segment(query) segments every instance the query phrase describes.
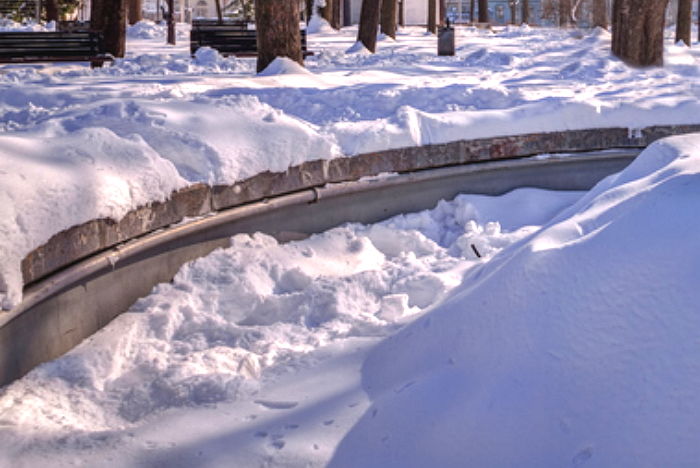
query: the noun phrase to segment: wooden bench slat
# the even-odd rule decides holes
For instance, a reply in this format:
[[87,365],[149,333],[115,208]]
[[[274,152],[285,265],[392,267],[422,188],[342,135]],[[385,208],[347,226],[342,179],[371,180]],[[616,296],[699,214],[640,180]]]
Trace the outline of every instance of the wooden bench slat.
[[40,62],[51,61],[89,61],[94,64],[100,65],[104,62],[112,59],[105,51],[101,33],[94,31],[66,32],[11,32],[0,32],[0,63]]

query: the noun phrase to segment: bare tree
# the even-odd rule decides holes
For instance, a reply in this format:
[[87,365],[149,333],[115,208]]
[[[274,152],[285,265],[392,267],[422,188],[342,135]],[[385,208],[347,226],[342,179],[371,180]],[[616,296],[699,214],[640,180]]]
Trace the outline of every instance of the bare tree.
[[[167,44],[174,45],[176,44],[175,21],[175,11],[174,0],[167,0],[168,10],[166,18],[167,29],[166,40]],[[221,17],[218,21],[222,22]]]
[[476,0],[470,0],[470,23],[474,23],[475,19],[475,14]]
[[516,24],[517,14],[517,0],[509,0],[508,5],[509,5],[510,13],[510,24]]
[[324,8],[320,8],[320,13],[323,18],[335,29],[340,29],[340,4],[339,0],[326,0],[326,4]]
[[103,32],[106,52],[110,53],[115,57],[124,57],[125,52],[126,34],[126,5],[125,0],[93,0],[91,6],[91,13],[90,18],[91,24],[91,28]]
[[609,21],[606,0],[593,0],[593,26],[600,27],[604,29],[608,29],[609,25]]
[[678,0],[678,9],[676,27],[676,31],[675,42],[682,41],[688,46],[691,46],[691,35],[692,13],[692,0]]
[[397,18],[397,0],[382,0],[380,19],[381,32],[395,39],[396,38]]
[[303,65],[303,59],[301,47],[301,36],[299,24],[299,5],[298,1],[280,0],[256,0],[255,12],[258,57],[257,55],[257,72],[263,71],[276,57],[287,57]]
[[376,49],[377,30],[379,24],[381,0],[364,0],[362,1],[360,21],[357,40],[361,42],[370,52],[374,53]]
[[438,23],[441,28],[445,25],[446,15],[446,1],[444,0],[438,0],[439,11],[438,16]]
[[130,25],[132,25],[142,20],[143,19],[142,14],[142,0],[128,0],[128,21]]
[[47,21],[59,21],[59,9],[58,0],[46,0],[45,4]]
[[428,0],[428,23],[427,27],[429,32],[436,34],[437,32],[437,23],[436,16],[437,0]]
[[530,9],[529,0],[520,0],[522,1],[522,5],[521,12],[522,19],[521,23],[524,24],[529,24],[530,20]]
[[614,0],[612,19],[612,52],[628,64],[636,66],[651,66],[663,64],[663,39],[665,16],[665,11],[669,0]]
[[567,28],[567,27],[571,26],[572,8],[572,0],[559,0],[559,26],[563,28]]
[[313,13],[314,0],[305,0],[305,10],[307,24],[310,19]]
[[478,0],[479,20],[480,23],[489,23],[488,0]]
[[398,10],[399,8],[398,17],[398,22],[401,27],[405,27],[405,4],[404,0],[400,0],[398,3]]

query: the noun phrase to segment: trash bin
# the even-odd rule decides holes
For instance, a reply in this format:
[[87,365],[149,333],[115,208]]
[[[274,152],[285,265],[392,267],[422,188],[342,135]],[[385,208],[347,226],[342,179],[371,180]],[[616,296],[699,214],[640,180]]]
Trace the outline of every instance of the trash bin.
[[447,19],[445,27],[440,28],[438,31],[438,56],[455,56],[455,38],[454,29],[451,25],[449,19]]

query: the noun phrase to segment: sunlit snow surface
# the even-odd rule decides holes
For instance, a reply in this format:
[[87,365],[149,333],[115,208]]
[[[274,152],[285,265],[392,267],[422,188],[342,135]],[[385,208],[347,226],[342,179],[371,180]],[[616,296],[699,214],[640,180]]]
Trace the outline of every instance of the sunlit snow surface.
[[[348,225],[284,246],[264,234],[234,236],[232,246],[185,266],[172,283],[156,287],[154,292],[69,354],[39,368],[6,390],[0,401],[1,440],[9,442],[0,452],[30,463],[55,454],[90,458],[90,465],[101,461],[93,455],[125,443],[128,453],[115,454],[126,467],[143,457],[151,461],[143,436],[131,438],[129,434],[162,424],[169,418],[190,418],[190,413],[181,409],[214,407],[233,416],[225,418],[244,433],[233,443],[252,451],[256,466],[269,450],[283,463],[327,461],[343,433],[367,405],[357,372],[362,354],[352,350],[367,348],[444,299],[472,268],[477,268],[505,248],[536,231],[547,220],[580,198],[581,192],[549,192],[533,189],[519,189],[501,197],[461,196],[452,202],[441,202],[435,210],[400,216],[372,226]],[[249,466],[229,451],[216,454],[221,463]],[[317,369],[339,360],[351,368],[324,373]],[[179,450],[155,451],[153,457],[165,457],[169,467]],[[195,435],[187,432],[165,438],[178,445]],[[326,397],[339,399],[326,410],[314,409]],[[296,388],[285,390],[281,383],[290,380]],[[190,430],[191,422],[176,430]],[[319,381],[309,385],[308,378]]]
[[187,27],[179,28],[177,47],[165,45],[164,27],[142,22],[129,30],[128,56],[103,69],[90,70],[86,64],[3,65],[0,69],[0,290],[0,306],[14,306],[21,298],[20,260],[59,231],[98,218],[118,218],[146,201],[163,200],[175,189],[194,182],[231,183],[265,171],[280,171],[304,161],[357,154],[374,150],[508,134],[610,126],[637,128],[655,124],[700,123],[698,50],[667,44],[665,68],[630,69],[609,54],[610,36],[606,31],[566,31],[521,27],[492,32],[458,27],[455,57],[437,57],[435,38],[419,27],[402,29],[396,39],[380,39],[377,53],[346,53],[355,42],[355,28],[309,34],[309,48],[316,54],[306,60],[306,71],[277,62],[262,76],[254,77],[255,59],[222,58],[213,50],[201,50],[190,59]]

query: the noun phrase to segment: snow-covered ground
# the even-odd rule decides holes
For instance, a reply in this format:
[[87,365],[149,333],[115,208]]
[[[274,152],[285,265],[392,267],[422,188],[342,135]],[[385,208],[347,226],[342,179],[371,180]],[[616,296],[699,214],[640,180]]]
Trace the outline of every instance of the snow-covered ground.
[[231,183],[267,170],[280,171],[302,161],[356,154],[372,150],[509,134],[610,126],[638,128],[653,124],[700,123],[698,50],[667,44],[667,66],[643,71],[629,68],[609,55],[610,37],[606,31],[566,31],[512,27],[494,33],[473,29],[458,28],[456,57],[437,57],[435,39],[419,28],[402,29],[396,40],[380,40],[377,54],[345,52],[353,46],[356,30],[310,34],[309,46],[316,54],[306,60],[306,70],[289,63],[276,63],[262,76],[254,76],[254,59],[224,59],[211,50],[201,50],[193,61],[189,56],[187,28],[182,24],[176,47],[165,45],[163,27],[141,22],[129,31],[128,57],[102,69],[90,70],[86,64],[8,65],[0,67],[0,282],[0,306],[11,307],[21,299],[20,260],[59,231],[95,218],[119,218],[135,206],[168,197],[172,190],[195,182]]
[[[79,347],[0,391],[0,466],[490,466],[691,466],[700,456],[695,437],[700,419],[698,345],[699,261],[700,135],[668,138],[651,146],[626,170],[605,180],[587,194],[520,189],[501,197],[461,196],[430,211],[402,216],[372,226],[348,225],[285,246],[264,235],[234,237],[233,246],[185,266],[171,284],[164,284]],[[310,35],[311,48],[318,51],[305,72],[282,62],[275,65],[282,74],[252,77],[252,61],[220,58],[206,51],[191,63],[184,49],[145,54],[163,34],[147,24],[132,32],[130,57],[105,70],[91,71],[84,67],[6,67],[0,81],[0,100],[5,130],[0,136],[0,252],[9,262],[52,230],[97,216],[118,216],[130,207],[192,181],[222,182],[312,159],[388,147],[490,135],[609,125],[636,127],[657,123],[699,122],[697,51],[669,44],[665,69],[631,70],[609,56],[607,34],[513,28],[495,34],[462,29],[458,56],[440,59],[433,54],[434,41],[417,29],[404,30],[396,42],[384,39],[377,55],[342,53],[352,45],[353,31]]]

